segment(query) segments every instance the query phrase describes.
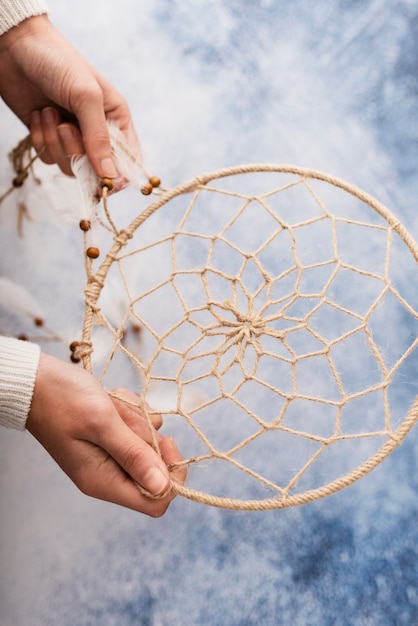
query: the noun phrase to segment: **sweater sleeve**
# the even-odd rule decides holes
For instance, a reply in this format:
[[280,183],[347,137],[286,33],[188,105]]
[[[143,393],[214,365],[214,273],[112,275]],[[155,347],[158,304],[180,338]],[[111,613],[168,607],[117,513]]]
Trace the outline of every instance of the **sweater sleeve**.
[[24,20],[30,17],[45,14],[47,13],[47,6],[45,0],[0,0],[0,36]]
[[35,344],[6,337],[0,337],[0,425],[14,428],[18,430],[24,430],[30,408],[40,356],[40,348]]

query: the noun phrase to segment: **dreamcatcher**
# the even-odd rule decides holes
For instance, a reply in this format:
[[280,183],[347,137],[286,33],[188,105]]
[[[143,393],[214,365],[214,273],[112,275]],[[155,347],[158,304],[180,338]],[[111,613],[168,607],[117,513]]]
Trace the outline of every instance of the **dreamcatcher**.
[[[107,387],[130,386],[141,398],[141,407],[151,424],[152,410],[163,415],[165,432],[174,435],[189,469],[187,486],[172,485],[173,492],[203,503],[226,508],[253,510],[282,508],[312,501],[343,489],[373,469],[401,443],[417,419],[416,356],[418,329],[417,288],[411,288],[411,275],[418,258],[418,246],[397,219],[381,203],[349,183],[316,171],[290,166],[256,164],[225,169],[199,177],[173,189],[163,189],[158,178],[145,176],[142,167],[131,158],[118,135],[112,134],[115,156],[124,160],[124,174],[148,195],[151,202],[128,225],[112,212],[111,181],[101,181],[102,195],[79,221],[84,234],[87,278],[83,335],[71,345],[71,355]],[[97,182],[91,183],[78,171],[84,193],[93,197]]]

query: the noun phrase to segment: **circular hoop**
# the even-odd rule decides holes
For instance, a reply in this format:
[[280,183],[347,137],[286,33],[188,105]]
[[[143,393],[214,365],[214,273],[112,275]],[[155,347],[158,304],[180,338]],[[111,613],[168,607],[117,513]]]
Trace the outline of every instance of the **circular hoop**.
[[[82,357],[84,369],[93,373],[91,354],[91,334],[98,308],[97,304],[110,268],[120,252],[134,234],[155,212],[175,198],[204,187],[214,180],[244,174],[260,172],[267,173],[291,174],[299,177],[305,181],[318,180],[338,188],[364,203],[374,210],[404,242],[416,263],[418,263],[418,246],[406,229],[384,205],[367,193],[341,179],[313,170],[290,165],[258,164],[252,164],[223,169],[197,177],[186,183],[164,192],[148,207],[134,219],[128,227],[118,232],[111,248],[96,272],[91,273],[85,291],[85,312],[82,343],[86,348]],[[327,496],[348,486],[368,473],[384,460],[404,439],[418,418],[418,397],[398,427],[387,434],[388,440],[367,460],[341,478],[337,478],[322,486],[298,494],[282,493],[272,498],[244,500],[206,494],[185,486],[173,485],[174,492],[192,500],[217,507],[240,510],[264,510],[277,509],[304,504]]]

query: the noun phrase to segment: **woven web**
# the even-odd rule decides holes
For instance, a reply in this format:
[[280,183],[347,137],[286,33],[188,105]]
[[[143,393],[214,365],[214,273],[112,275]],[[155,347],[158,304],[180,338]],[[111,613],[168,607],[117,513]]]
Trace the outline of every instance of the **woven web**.
[[82,345],[84,365],[107,386],[130,386],[164,417],[164,432],[175,436],[189,470],[186,487],[173,485],[179,494],[216,506],[246,509],[279,508],[311,501],[345,487],[375,467],[401,442],[415,421],[417,308],[407,297],[418,292],[411,279],[417,259],[416,246],[399,222],[379,203],[350,185],[316,172],[291,168],[251,166],[220,171],[161,194],[127,229],[118,228],[110,217],[106,193],[103,201],[114,241],[104,261],[87,261],[86,318]]

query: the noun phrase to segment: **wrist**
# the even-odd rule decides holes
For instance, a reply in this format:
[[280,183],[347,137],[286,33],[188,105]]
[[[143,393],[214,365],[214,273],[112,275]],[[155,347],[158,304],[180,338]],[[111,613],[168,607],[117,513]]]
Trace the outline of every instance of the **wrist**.
[[34,16],[29,16],[15,24],[13,24],[6,30],[2,30],[2,15],[0,12],[0,52],[10,49],[13,45],[22,39],[42,31],[46,26],[50,24],[48,16],[45,14]]
[[31,405],[26,422],[26,428],[30,433],[35,435],[38,419],[42,418],[42,414],[45,408],[49,389],[57,389],[54,379],[57,375],[59,371],[60,361],[54,357],[41,352],[39,358],[39,362],[36,375],[33,392]]

